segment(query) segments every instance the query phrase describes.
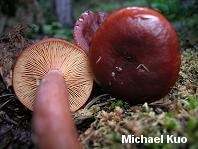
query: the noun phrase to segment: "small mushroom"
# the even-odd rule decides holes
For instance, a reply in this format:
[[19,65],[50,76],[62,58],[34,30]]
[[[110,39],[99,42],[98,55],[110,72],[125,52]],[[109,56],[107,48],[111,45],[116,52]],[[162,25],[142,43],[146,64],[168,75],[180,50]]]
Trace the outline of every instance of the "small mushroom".
[[[93,83],[93,79],[88,62],[87,55],[77,46],[64,40],[60,39],[50,38],[51,39],[46,39],[31,45],[19,55],[14,66],[13,73],[13,88],[16,95],[21,102],[21,103],[25,105],[28,109],[33,110],[34,101],[37,89],[43,76],[53,69],[59,71],[64,78],[68,90],[70,106],[71,111],[75,111],[82,107],[89,97],[92,89]],[[43,96],[45,96],[49,93],[43,92]],[[54,87],[51,85],[51,89],[53,92]]]
[[103,21],[109,16],[109,14],[105,12],[100,12],[96,13],[92,11],[88,10],[81,14],[79,18],[76,22],[74,28],[74,32],[73,32],[75,43],[80,47],[88,54],[89,48],[89,44],[94,34]]
[[178,76],[178,73],[180,69],[180,58],[178,38],[175,31],[166,18],[156,11],[147,8],[135,7],[126,7],[128,8],[123,8],[111,14],[100,26],[92,38],[88,56],[92,72],[95,80],[106,92],[119,99],[135,104],[154,101],[159,99],[166,95],[174,84]]
[[66,84],[62,75],[58,70],[52,70],[45,74],[41,81],[36,93],[32,123],[32,127],[35,141],[36,144],[39,149],[81,149],[76,128],[73,122],[69,106],[69,98]]

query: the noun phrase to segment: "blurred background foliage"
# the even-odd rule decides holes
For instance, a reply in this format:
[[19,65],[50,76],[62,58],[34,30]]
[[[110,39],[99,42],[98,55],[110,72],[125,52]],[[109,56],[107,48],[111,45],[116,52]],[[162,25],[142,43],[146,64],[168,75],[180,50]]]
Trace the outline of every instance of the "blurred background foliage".
[[[103,11],[111,13],[118,9],[129,6],[137,6],[148,7],[153,9],[161,13],[170,21],[177,32],[180,42],[182,48],[189,48],[197,46],[198,48],[198,0],[99,0],[70,0],[72,9],[72,17],[74,21],[73,25],[80,15],[82,13],[87,10],[91,10],[96,12]],[[4,14],[6,15],[0,14],[0,32],[2,33],[9,30],[12,26],[22,22],[23,23],[31,23],[37,26],[33,29],[28,29],[26,32],[27,37],[35,41],[45,38],[53,37],[62,38],[72,42],[74,42],[73,37],[73,26],[69,27],[66,27],[58,21],[54,14],[54,5],[53,0],[21,0],[15,1],[9,0],[0,0],[1,10],[4,10],[3,3],[8,3],[12,1],[12,8],[13,12],[11,11],[7,12],[7,15],[4,11]],[[18,3],[14,5],[13,3]]]

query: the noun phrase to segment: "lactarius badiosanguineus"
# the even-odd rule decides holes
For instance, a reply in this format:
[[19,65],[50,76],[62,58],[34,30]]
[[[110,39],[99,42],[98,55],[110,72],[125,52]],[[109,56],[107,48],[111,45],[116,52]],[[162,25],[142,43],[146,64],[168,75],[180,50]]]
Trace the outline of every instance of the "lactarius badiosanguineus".
[[178,76],[178,73],[180,69],[180,58],[178,38],[174,29],[167,19],[159,13],[153,10],[147,8],[133,7],[128,7],[119,10],[113,13],[109,16],[106,19],[99,27],[91,40],[89,52],[88,56],[94,78],[97,83],[107,92],[113,96],[133,104],[148,102],[149,103],[159,99],[166,95],[174,84]]
[[96,13],[92,11],[88,10],[88,11],[83,12],[79,17],[75,24],[74,29],[73,35],[74,37],[75,43],[80,47],[88,54],[89,49],[89,45],[92,38],[98,28],[101,24],[109,15],[108,13],[104,12],[100,12]]
[[[68,90],[70,107],[71,111],[75,111],[82,107],[89,97],[91,93],[93,82],[93,78],[89,67],[88,60],[87,56],[83,50],[77,46],[64,40],[51,38],[52,39],[46,39],[38,42],[30,46],[21,53],[17,59],[13,71],[13,87],[16,95],[21,102],[21,103],[25,105],[28,109],[33,110],[34,101],[36,93],[36,91],[43,76],[52,70],[56,70],[60,72],[64,79]],[[49,93],[43,93],[43,96],[45,96]],[[51,90],[55,89],[51,85]]]
[[71,148],[77,149],[81,148],[79,143],[75,126],[72,121],[71,111],[74,111],[80,108],[87,100],[92,90],[93,80],[88,63],[87,54],[77,46],[64,40],[51,38],[53,39],[49,39],[43,40],[30,46],[20,54],[15,64],[13,72],[13,87],[16,95],[21,102],[29,109],[34,111],[32,125],[38,147],[42,149]]

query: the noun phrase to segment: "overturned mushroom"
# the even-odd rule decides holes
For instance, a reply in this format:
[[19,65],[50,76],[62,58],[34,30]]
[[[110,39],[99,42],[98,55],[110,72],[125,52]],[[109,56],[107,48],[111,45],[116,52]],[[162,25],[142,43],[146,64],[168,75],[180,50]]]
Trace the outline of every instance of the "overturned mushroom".
[[[52,39],[46,39],[36,43],[30,46],[20,54],[15,64],[13,71],[13,85],[14,91],[19,100],[25,105],[28,109],[33,110],[33,108],[36,91],[40,81],[45,74],[52,70],[58,70],[64,78],[68,90],[70,106],[71,111],[75,111],[81,107],[85,103],[89,97],[92,89],[93,81],[90,71],[88,63],[87,56],[80,48],[75,45],[64,40],[51,38]],[[43,96],[49,93],[43,92]],[[51,86],[51,90],[53,90],[53,86]]]
[[133,7],[128,7],[119,10],[111,14],[100,26],[92,38],[88,55],[94,78],[99,85],[107,92],[113,96],[129,102],[133,104],[148,102],[158,100],[167,94],[176,81],[180,67],[180,63],[179,42],[175,31],[171,25],[164,16],[153,10],[147,8]]
[[79,18],[76,22],[74,28],[74,32],[73,32],[75,43],[80,47],[88,54],[89,49],[89,45],[92,38],[94,34],[103,21],[109,16],[109,14],[105,12],[100,12],[96,13],[92,11],[88,10],[81,14]]

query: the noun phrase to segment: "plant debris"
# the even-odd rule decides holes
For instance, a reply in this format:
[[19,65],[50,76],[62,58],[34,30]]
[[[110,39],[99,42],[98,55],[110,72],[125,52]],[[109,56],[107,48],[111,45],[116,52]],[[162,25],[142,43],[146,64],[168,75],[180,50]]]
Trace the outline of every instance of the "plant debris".
[[6,34],[2,34],[0,37],[0,74],[5,77],[5,83],[9,86],[11,85],[11,81],[10,81],[12,74],[13,65],[15,61],[18,56],[22,51],[25,48],[31,44],[33,43],[29,40],[30,39],[25,38],[24,34],[22,31],[28,28],[32,28],[36,26],[32,24],[19,24],[15,26],[14,25],[13,29]]
[[20,148],[32,148],[34,147],[34,143],[32,139],[31,127],[30,122],[31,124],[31,117],[32,113],[21,104],[15,96],[14,94],[6,94],[0,96],[0,148]]

